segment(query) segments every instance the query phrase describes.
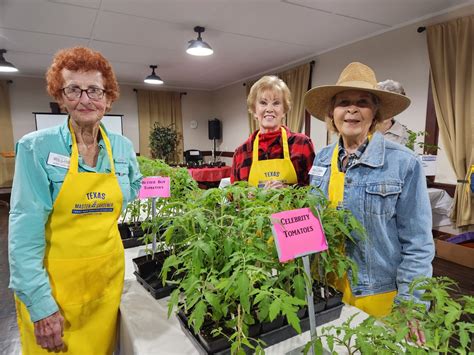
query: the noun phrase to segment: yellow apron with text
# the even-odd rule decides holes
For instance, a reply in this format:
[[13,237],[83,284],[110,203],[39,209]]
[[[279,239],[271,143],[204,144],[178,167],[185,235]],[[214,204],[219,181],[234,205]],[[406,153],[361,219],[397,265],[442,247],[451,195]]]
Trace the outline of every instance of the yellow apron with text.
[[283,159],[279,159],[259,160],[259,132],[256,136],[253,145],[253,151],[252,164],[250,169],[248,181],[249,185],[253,186],[264,187],[265,182],[273,180],[276,181],[280,181],[286,184],[296,184],[298,180],[296,172],[290,157],[289,149],[286,130],[281,126],[281,136],[284,156]]
[[[64,318],[64,335],[63,340],[67,347],[66,354],[91,355],[112,354],[115,348],[118,313],[124,278],[124,250],[118,230],[117,222],[122,206],[122,193],[116,176],[110,143],[104,131],[100,128],[101,134],[105,143],[111,167],[111,173],[78,173],[78,149],[74,132],[70,125],[72,140],[72,150],[69,168],[46,225],[46,249],[44,259],[44,266],[48,274],[52,290],[52,295],[56,301]],[[34,326],[25,305],[16,298],[17,315],[23,354],[51,354],[37,345],[34,333]]]
[[[396,291],[394,291],[372,295],[359,297],[355,297],[352,293],[349,281],[346,274],[342,279],[335,280],[335,286],[339,291],[343,293],[343,302],[352,305],[373,316],[378,317],[388,315],[392,309],[393,301],[396,295]],[[331,172],[328,190],[330,205],[335,208],[343,201],[344,195],[344,185],[345,173],[339,171],[338,164],[338,150],[339,146],[337,143],[332,155],[331,166]]]

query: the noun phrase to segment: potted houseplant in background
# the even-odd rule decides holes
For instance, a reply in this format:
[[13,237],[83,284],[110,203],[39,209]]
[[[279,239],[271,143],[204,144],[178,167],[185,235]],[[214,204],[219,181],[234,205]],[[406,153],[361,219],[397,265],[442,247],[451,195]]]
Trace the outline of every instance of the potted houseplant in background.
[[157,122],[155,122],[149,136],[149,145],[151,152],[152,158],[157,159],[163,160],[168,163],[173,162],[177,162],[176,155],[178,143],[180,138],[173,125],[165,126],[167,127],[162,126]]

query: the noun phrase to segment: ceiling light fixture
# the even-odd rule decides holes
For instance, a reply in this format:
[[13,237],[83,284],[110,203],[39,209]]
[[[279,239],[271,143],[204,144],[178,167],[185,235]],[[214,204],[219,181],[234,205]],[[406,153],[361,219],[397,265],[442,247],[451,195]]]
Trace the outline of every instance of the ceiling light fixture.
[[17,72],[18,70],[13,64],[5,60],[3,54],[7,52],[5,49],[0,49],[0,72]]
[[213,50],[208,43],[204,42],[201,37],[201,33],[205,31],[205,28],[200,26],[196,26],[195,28],[194,26],[194,31],[198,33],[198,36],[196,40],[192,40],[187,43],[189,43],[188,47],[186,51],[188,54],[196,56],[206,56],[211,55],[213,54]]
[[152,74],[148,76],[144,79],[144,82],[148,84],[160,85],[164,83],[162,79],[157,75],[156,76],[155,70],[157,67],[157,65],[151,65],[149,66],[152,70]]

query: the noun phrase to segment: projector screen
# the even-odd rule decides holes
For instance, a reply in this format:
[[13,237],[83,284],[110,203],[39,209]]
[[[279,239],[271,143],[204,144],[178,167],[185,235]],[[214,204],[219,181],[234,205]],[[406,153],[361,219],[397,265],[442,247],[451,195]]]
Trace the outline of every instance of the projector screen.
[[[33,113],[35,116],[36,130],[47,128],[63,124],[68,115],[66,114],[42,113]],[[123,115],[105,115],[101,121],[109,132],[113,132],[118,134],[123,135],[122,120]]]

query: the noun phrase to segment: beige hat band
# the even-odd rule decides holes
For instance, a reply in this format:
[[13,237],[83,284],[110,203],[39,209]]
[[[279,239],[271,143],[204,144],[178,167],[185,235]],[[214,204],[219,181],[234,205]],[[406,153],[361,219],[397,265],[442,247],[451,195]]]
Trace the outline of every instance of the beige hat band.
[[360,88],[373,89],[375,88],[375,85],[365,81],[347,81],[343,82],[339,82],[338,81],[337,86],[344,86]]

